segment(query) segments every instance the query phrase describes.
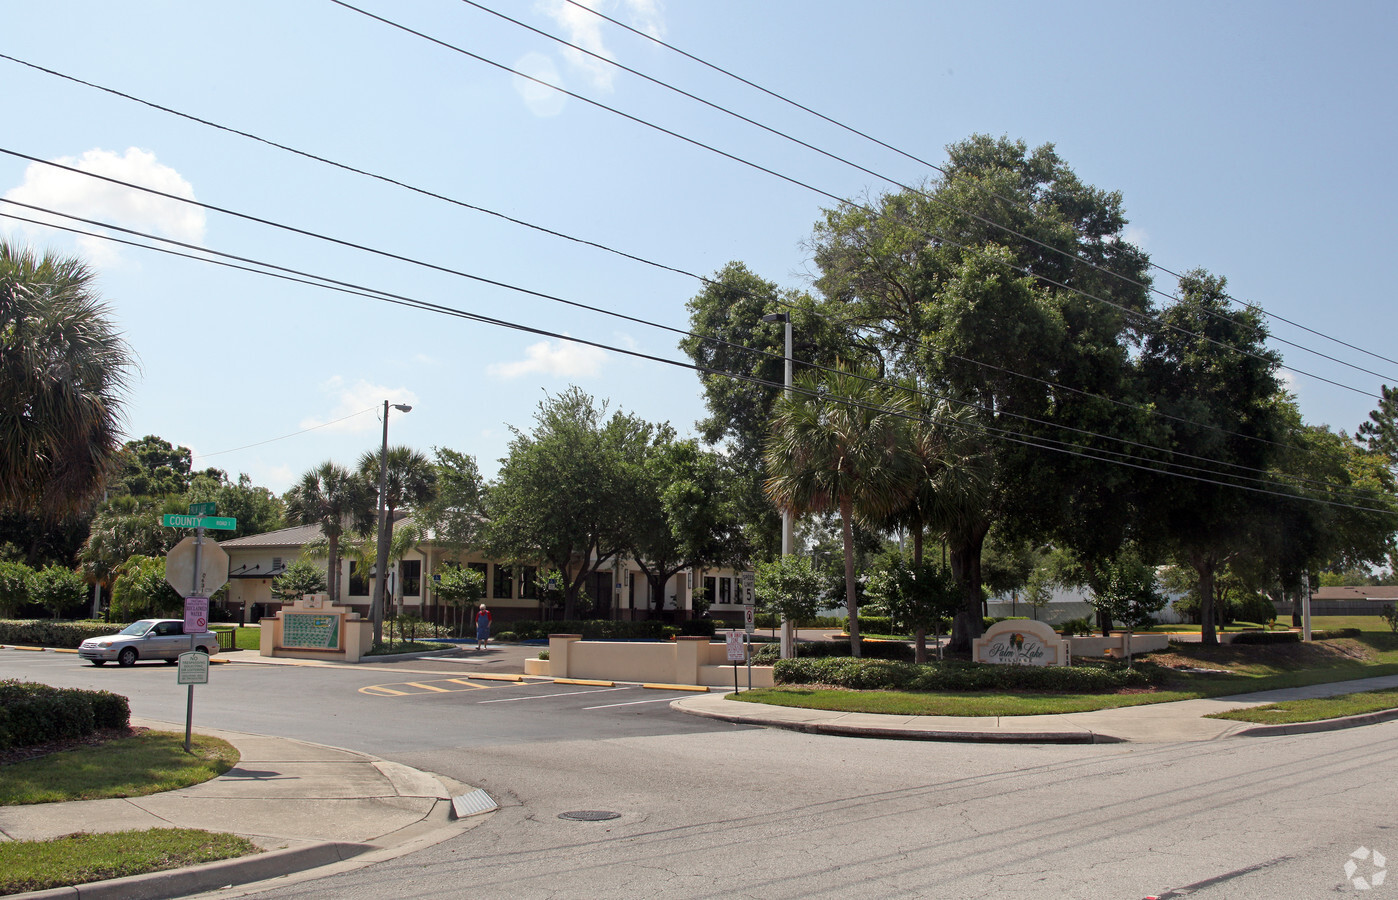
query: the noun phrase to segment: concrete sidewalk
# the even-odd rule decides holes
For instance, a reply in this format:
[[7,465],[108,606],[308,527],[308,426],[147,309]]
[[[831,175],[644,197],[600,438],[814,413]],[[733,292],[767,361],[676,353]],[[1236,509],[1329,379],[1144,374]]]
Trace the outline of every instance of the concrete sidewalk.
[[[76,832],[104,832],[182,826],[245,836],[268,852],[188,868],[13,896],[126,899],[182,896],[236,884],[245,884],[317,869],[314,877],[391,858],[451,838],[481,821],[483,817],[456,818],[451,798],[474,794],[469,786],[362,753],[287,739],[201,728],[197,731],[232,742],[242,756],[237,766],[220,777],[192,787],[143,797],[0,807],[0,840],[46,840]],[[182,733],[182,725],[133,718],[131,725]],[[476,791],[473,810],[490,811],[494,803]]]
[[1290,700],[1315,698],[1398,686],[1398,676],[1380,677],[1247,694],[1056,715],[997,717],[908,716],[813,710],[729,700],[719,693],[701,694],[672,701],[671,707],[687,713],[736,723],[785,728],[809,733],[916,740],[984,742],[1063,743],[1166,742],[1215,740],[1230,737],[1304,733],[1363,725],[1398,718],[1398,710],[1297,725],[1263,725],[1202,717],[1212,713]]

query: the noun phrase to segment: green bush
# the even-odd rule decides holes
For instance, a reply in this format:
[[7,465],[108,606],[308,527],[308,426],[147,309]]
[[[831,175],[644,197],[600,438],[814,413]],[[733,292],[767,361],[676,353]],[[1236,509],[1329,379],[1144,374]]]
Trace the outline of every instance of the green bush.
[[543,639],[552,634],[581,634],[584,639],[591,640],[624,639],[652,639],[663,640],[680,633],[679,627],[652,620],[631,622],[606,620],[559,620],[544,622],[529,620],[509,622],[509,627],[515,632],[519,640]]
[[[914,657],[914,649],[909,644],[896,641],[861,640],[862,658],[905,661],[911,661]],[[829,641],[802,641],[793,645],[798,658],[819,658],[848,657],[850,649],[849,640]],[[766,643],[752,651],[752,658],[755,664],[769,665],[780,658],[780,646],[776,643]]]
[[502,631],[493,635],[494,640],[506,642],[514,642],[518,640],[518,637],[516,633],[512,631]]
[[889,635],[893,633],[893,625],[891,617],[885,616],[861,616],[856,617],[860,633]]
[[[804,618],[796,621],[796,626],[800,628],[844,628],[846,624],[846,618],[835,616],[815,616],[810,618]],[[755,613],[755,626],[761,628],[776,628],[780,626],[780,618],[776,613],[764,611]]]
[[714,619],[691,619],[680,624],[679,634],[686,636],[707,636],[711,637],[715,634],[717,623]]
[[817,658],[799,658],[776,661],[773,677],[778,684],[820,684],[853,689],[890,689],[946,692],[1011,690],[1080,693],[1103,692],[1158,683],[1163,674],[1156,666],[1141,663],[1132,668],[1113,662],[1088,662],[1068,667],[991,665],[952,660],[921,665],[897,661],[843,657]]
[[1345,638],[1358,638],[1362,636],[1363,632],[1360,628],[1339,628],[1341,629],[1319,630],[1312,630],[1312,640],[1325,640]]
[[1301,639],[1301,633],[1290,631],[1282,631],[1280,632],[1241,632],[1233,635],[1232,644],[1268,645],[1277,644],[1299,643]]
[[14,680],[0,681],[0,749],[29,746],[55,740],[80,737],[100,728],[119,728],[129,724],[129,707],[126,698],[109,692],[54,688],[46,685]]
[[1058,629],[1062,635],[1066,636],[1077,635],[1091,635],[1093,631],[1093,624],[1087,616],[1067,620],[1060,624]]
[[0,644],[10,644],[75,649],[86,639],[112,634],[123,626],[90,620],[76,621],[31,620],[0,620]]
[[1253,593],[1245,595],[1233,603],[1232,612],[1233,618],[1240,621],[1266,625],[1276,620],[1277,614],[1275,605],[1266,595]]

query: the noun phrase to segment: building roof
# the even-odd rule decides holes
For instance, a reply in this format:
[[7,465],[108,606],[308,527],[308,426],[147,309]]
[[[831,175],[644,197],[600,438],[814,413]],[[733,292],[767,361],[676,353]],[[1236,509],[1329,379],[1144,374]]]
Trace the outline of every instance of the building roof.
[[1385,601],[1389,602],[1398,601],[1398,586],[1339,586],[1323,587],[1312,593],[1312,599],[1319,600],[1379,601]]
[[270,532],[242,537],[220,542],[219,546],[225,549],[236,549],[260,547],[299,547],[307,543],[321,539],[323,535],[319,525],[305,525],[285,528]]

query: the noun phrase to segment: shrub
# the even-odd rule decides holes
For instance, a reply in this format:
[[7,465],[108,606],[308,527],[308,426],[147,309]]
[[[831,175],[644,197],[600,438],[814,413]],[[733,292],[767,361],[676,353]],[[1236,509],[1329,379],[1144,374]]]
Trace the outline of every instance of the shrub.
[[1234,634],[1232,644],[1242,644],[1265,645],[1295,643],[1299,643],[1302,635],[1298,632],[1288,631],[1280,632],[1242,632]]
[[97,729],[125,727],[129,722],[129,707],[126,698],[109,692],[54,688],[46,685],[12,680],[0,681],[0,749],[29,746],[55,740],[80,737]]
[[541,649],[538,654],[538,659],[543,660],[548,660],[550,651],[547,649]]
[[77,649],[83,640],[110,634],[120,627],[91,620],[77,621],[29,620],[2,620],[0,624],[0,644],[14,644]]
[[1342,628],[1326,630],[1312,631],[1312,640],[1326,640],[1344,638],[1357,638],[1361,637],[1363,633],[1361,629],[1355,628]]
[[1268,597],[1262,594],[1254,593],[1245,596],[1235,602],[1232,610],[1234,619],[1261,625],[1267,625],[1275,621],[1277,617],[1276,607]]
[[[909,644],[893,641],[861,640],[862,658],[905,661],[912,661],[915,651]],[[793,646],[798,658],[818,658],[849,657],[850,644],[847,640],[830,641],[808,641],[798,642]],[[755,664],[770,664],[780,658],[780,646],[776,643],[766,643],[752,651],[752,658]]]
[[1393,633],[1398,634],[1398,611],[1393,603],[1385,604],[1380,615],[1383,621],[1387,623]]
[[43,607],[56,620],[74,611],[82,608],[87,599],[88,589],[80,573],[65,567],[50,565],[30,575],[28,586],[29,600]]
[[1139,664],[1132,669],[1120,663],[1102,661],[1064,667],[990,665],[952,660],[919,665],[897,661],[831,657],[779,660],[774,667],[774,678],[777,684],[822,684],[853,689],[897,689],[913,691],[991,691],[1018,690],[1080,693],[1112,691],[1127,687],[1146,686],[1158,682],[1164,674],[1152,664]]
[[707,636],[712,637],[715,633],[717,623],[711,619],[691,619],[680,624],[679,634],[687,636]]
[[1078,635],[1091,635],[1093,631],[1093,624],[1088,617],[1080,617],[1063,621],[1059,627],[1060,633],[1065,636]]
[[[796,620],[796,626],[802,628],[844,628],[846,624],[846,618],[838,616],[814,616]],[[776,628],[780,626],[780,616],[776,613],[768,611],[755,613],[755,625],[759,628]]]
[[545,639],[551,634],[580,634],[587,640],[628,639],[644,639],[663,640],[680,633],[679,627],[652,620],[631,622],[606,620],[559,620],[544,622],[532,620],[522,620],[509,623],[519,640]]
[[885,616],[857,616],[857,622],[860,633],[879,634],[889,635],[893,633],[893,625],[891,617]]
[[501,631],[493,636],[495,640],[506,642],[514,642],[518,640],[518,637],[516,633],[512,631]]

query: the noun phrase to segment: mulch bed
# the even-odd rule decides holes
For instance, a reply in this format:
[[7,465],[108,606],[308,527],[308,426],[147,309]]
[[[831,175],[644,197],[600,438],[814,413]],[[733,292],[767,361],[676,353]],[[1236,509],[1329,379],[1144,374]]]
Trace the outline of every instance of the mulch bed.
[[0,767],[23,761],[42,757],[54,753],[84,747],[98,746],[117,739],[126,738],[150,729],[142,727],[100,729],[80,737],[58,740],[22,747],[0,750]]

